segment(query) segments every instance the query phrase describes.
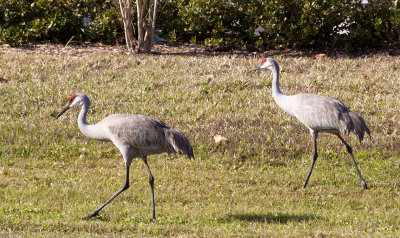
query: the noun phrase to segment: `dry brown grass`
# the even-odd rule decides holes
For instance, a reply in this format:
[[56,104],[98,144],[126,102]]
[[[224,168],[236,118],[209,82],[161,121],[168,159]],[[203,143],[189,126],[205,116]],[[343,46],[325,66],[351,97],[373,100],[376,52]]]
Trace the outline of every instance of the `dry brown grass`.
[[[370,188],[364,192],[342,144],[333,135],[320,135],[320,155],[307,189],[300,188],[311,162],[312,142],[307,129],[280,109],[273,100],[270,92],[271,76],[267,71],[246,76],[245,71],[258,64],[263,56],[221,55],[148,55],[128,56],[112,50],[69,53],[62,49],[42,53],[1,48],[0,53],[0,98],[1,102],[0,121],[0,234],[7,236],[168,236],[191,237],[267,236],[280,237],[393,237],[399,235],[400,214],[399,187],[399,119],[400,61],[398,57],[380,54],[356,58],[342,56],[319,59],[299,55],[275,53],[274,57],[282,67],[281,88],[285,94],[304,93],[319,94],[336,98],[364,117],[372,132],[372,137],[359,144],[355,137],[347,137],[355,152],[356,160]],[[140,161],[134,161],[131,171],[131,187],[102,211],[99,219],[80,221],[80,217],[96,208],[121,186],[124,180],[123,162],[119,153],[112,144],[92,141],[81,135],[76,124],[77,110],[70,110],[65,116],[56,121],[54,117],[66,102],[69,96],[76,92],[85,92],[93,103],[87,119],[93,123],[112,113],[138,113],[151,115],[186,133],[194,146],[196,160],[191,162],[182,157],[151,156],[149,162],[156,180],[156,211],[158,216],[155,225],[150,222],[150,194],[145,167]],[[213,135],[221,135],[227,138],[226,142],[215,144]]]

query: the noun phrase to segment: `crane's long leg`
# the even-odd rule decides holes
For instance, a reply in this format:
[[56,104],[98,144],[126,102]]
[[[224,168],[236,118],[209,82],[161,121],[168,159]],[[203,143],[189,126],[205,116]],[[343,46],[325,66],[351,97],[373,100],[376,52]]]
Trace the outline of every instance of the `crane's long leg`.
[[317,149],[317,135],[316,133],[312,133],[312,135],[314,142],[314,151],[313,160],[307,177],[304,184],[303,183],[303,188],[306,188],[308,181],[310,177],[316,160],[318,156]]
[[347,151],[350,155],[354,166],[358,174],[361,181],[362,185],[364,189],[367,189],[367,185],[361,174],[361,172],[359,170],[353,155],[351,146],[348,144],[346,142],[340,135],[337,135],[341,141],[345,144]]
[[142,159],[145,164],[146,165],[149,177],[149,182],[151,189],[152,208],[153,221],[154,223],[156,218],[155,213],[155,208],[154,191],[154,178],[152,174],[149,166],[147,160],[147,156],[143,156]]
[[129,166],[127,166],[126,171],[126,180],[124,186],[119,190],[108,200],[96,210],[92,213],[82,218],[83,219],[85,220],[98,215],[99,211],[101,210],[110,202],[121,193],[125,190],[129,188]]

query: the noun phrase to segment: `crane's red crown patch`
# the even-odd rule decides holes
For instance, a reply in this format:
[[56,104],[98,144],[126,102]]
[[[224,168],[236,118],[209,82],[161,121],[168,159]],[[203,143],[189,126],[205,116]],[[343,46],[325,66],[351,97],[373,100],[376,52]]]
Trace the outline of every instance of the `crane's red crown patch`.
[[264,58],[261,63],[262,64],[264,64],[267,60],[267,58]]
[[70,98],[68,102],[70,104],[73,102],[76,97],[76,94],[73,94]]

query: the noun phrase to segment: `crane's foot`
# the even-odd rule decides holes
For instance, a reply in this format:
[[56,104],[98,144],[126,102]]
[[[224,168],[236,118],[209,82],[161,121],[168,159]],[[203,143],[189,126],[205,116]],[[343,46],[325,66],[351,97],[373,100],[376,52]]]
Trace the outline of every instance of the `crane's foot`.
[[304,188],[302,189],[305,189],[308,183],[308,178],[307,181],[305,181],[302,187]]
[[88,215],[84,217],[82,217],[82,220],[87,220],[93,217],[98,216],[98,212],[97,211],[93,212],[93,213]]
[[362,183],[363,189],[368,189],[366,182],[363,180]]

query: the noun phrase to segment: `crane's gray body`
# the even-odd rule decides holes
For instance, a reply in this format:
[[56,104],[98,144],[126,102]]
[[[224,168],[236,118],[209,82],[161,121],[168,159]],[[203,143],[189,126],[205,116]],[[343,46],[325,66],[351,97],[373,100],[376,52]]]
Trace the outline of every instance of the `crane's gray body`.
[[153,222],[155,218],[154,179],[147,161],[147,156],[165,152],[169,154],[181,153],[186,155],[189,159],[194,158],[192,146],[186,136],[181,132],[168,126],[168,125],[161,121],[149,116],[134,114],[114,114],[107,117],[95,124],[88,124],[86,117],[90,104],[89,98],[83,94],[75,94],[71,96],[66,107],[58,114],[56,118],[60,117],[67,110],[72,107],[83,106],[78,117],[78,127],[84,135],[92,139],[103,141],[112,141],[120,151],[123,157],[126,167],[126,180],[124,186],[119,190],[108,200],[94,212],[84,217],[86,219],[97,216],[104,207],[123,191],[129,188],[129,168],[134,157],[140,157],[146,165],[149,177],[149,182],[151,191]]
[[303,124],[308,127],[314,141],[314,155],[310,170],[303,187],[306,187],[314,165],[317,158],[317,141],[318,133],[321,132],[331,133],[337,135],[344,144],[350,156],[362,183],[363,188],[366,189],[367,185],[361,175],[354,158],[351,147],[347,144],[341,136],[342,133],[347,135],[351,132],[357,135],[360,142],[363,140],[365,132],[370,134],[370,130],[365,123],[364,119],[359,115],[349,110],[344,104],[337,100],[323,96],[308,94],[285,95],[281,91],[279,85],[279,76],[280,72],[278,63],[273,58],[265,58],[257,67],[249,71],[266,68],[272,71],[273,75],[272,86],[272,95],[277,105],[289,114],[295,117]]
[[82,108],[78,117],[78,126],[82,133],[90,138],[103,141],[112,141],[122,154],[125,162],[128,167],[131,163],[133,158],[146,156],[166,152],[169,154],[180,153],[185,154],[190,160],[193,156],[193,149],[187,137],[181,132],[168,126],[163,122],[150,116],[135,114],[114,114],[107,117],[95,124],[88,124],[86,120],[87,112],[90,106],[90,101],[86,95],[82,94],[76,94],[78,99],[82,102]]
[[362,117],[348,109],[344,104],[337,100],[328,97],[309,94],[295,94],[297,95],[287,96],[287,97],[290,102],[290,109],[288,113],[296,117],[299,121],[310,129],[316,132],[325,132],[335,134],[342,134],[347,135],[351,132],[357,135],[358,139],[362,142],[365,132],[370,133],[370,131]]
[[[126,164],[130,164],[132,159],[136,157],[141,157],[165,152],[169,154],[181,153],[186,155],[190,158],[193,157],[193,152],[190,143],[183,133],[172,128],[163,122],[159,120],[149,116],[134,114],[112,114],[94,125],[96,132],[93,139],[108,141],[112,141],[122,153]],[[84,129],[82,132],[86,132]]]
[[286,95],[281,92],[279,85],[279,66],[277,62],[270,58],[265,63],[265,67],[271,70],[273,74],[272,89],[272,94],[274,99],[278,105],[280,107],[289,114],[295,117],[303,124],[308,127],[311,133],[316,135],[320,132],[325,132],[339,135],[342,134],[348,134],[353,131],[361,142],[363,140],[365,132],[370,133],[370,131],[362,117],[351,111],[341,102],[332,98],[324,96],[309,94],[304,94]]

